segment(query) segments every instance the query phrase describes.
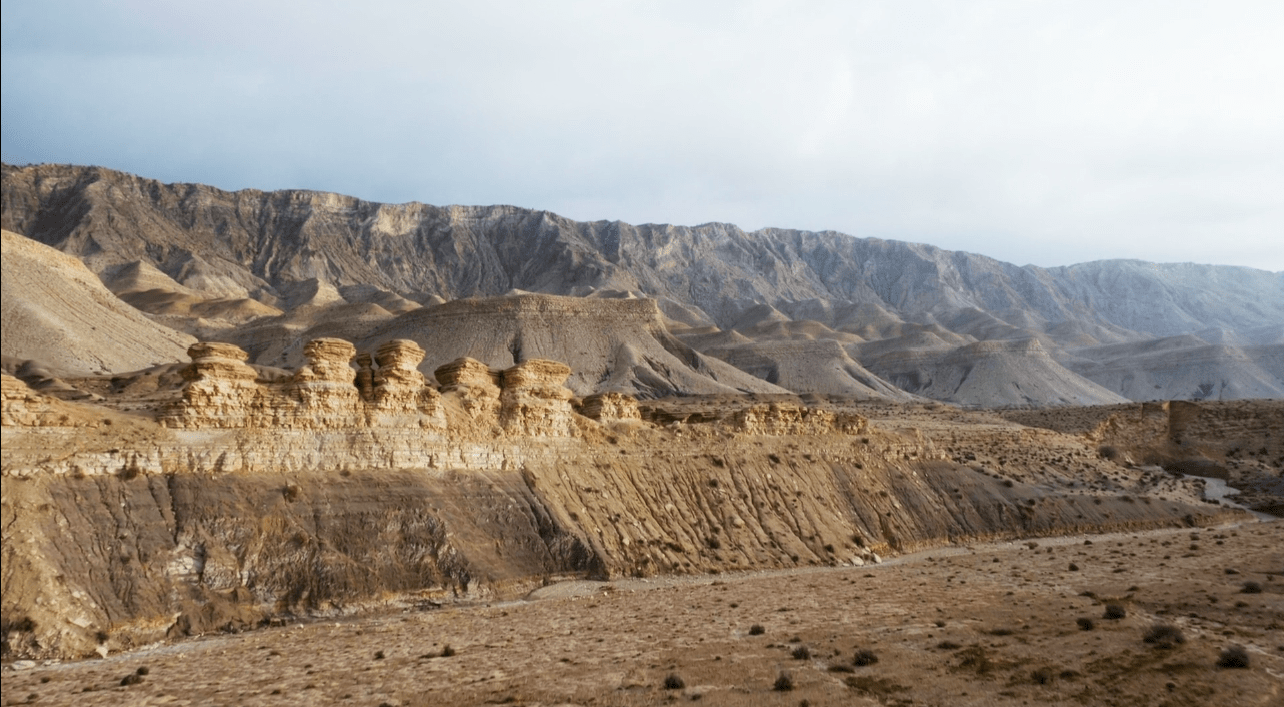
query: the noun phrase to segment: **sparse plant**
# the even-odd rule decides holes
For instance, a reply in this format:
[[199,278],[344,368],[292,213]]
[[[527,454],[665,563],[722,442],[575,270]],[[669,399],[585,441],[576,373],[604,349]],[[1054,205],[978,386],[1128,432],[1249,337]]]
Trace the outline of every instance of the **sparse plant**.
[[862,649],[855,652],[852,663],[859,667],[871,665],[879,662],[879,657],[872,650],[866,649]]
[[1081,569],[1080,568],[1076,563],[1072,562],[1068,564],[1068,570],[1071,571],[1078,571]]
[[1056,674],[1053,668],[1045,666],[1032,671],[1031,677],[1034,682],[1041,685],[1046,685],[1051,683],[1055,678]]
[[754,636],[763,635],[765,632],[765,628],[760,624],[753,624],[748,631],[749,635]]
[[1121,620],[1127,616],[1127,609],[1121,604],[1112,602],[1105,605],[1105,609],[1103,617],[1110,620]]
[[783,692],[786,691],[792,691],[795,687],[795,683],[792,674],[787,671],[781,671],[773,685],[774,690]]
[[441,657],[451,657],[456,655],[456,651],[453,647],[446,643],[443,647],[440,653]]
[[1085,617],[1081,617],[1076,620],[1076,622],[1079,628],[1084,631],[1092,631],[1095,627],[1095,623],[1091,618]]
[[1098,449],[1098,453],[1100,457],[1109,461],[1115,461],[1120,455],[1119,449],[1111,445],[1101,445]]
[[1230,646],[1221,652],[1216,665],[1221,668],[1246,669],[1250,667],[1250,660],[1247,651],[1241,646]]
[[665,679],[663,685],[665,690],[680,690],[685,688],[685,681],[676,673],[670,672]]
[[805,645],[799,645],[793,649],[791,654],[794,659],[799,660],[806,660],[811,658],[811,650]]
[[947,640],[941,642],[936,645],[936,648],[942,650],[955,650],[961,648],[961,645],[952,641]]
[[1179,628],[1170,624],[1155,624],[1149,628],[1143,638],[1145,643],[1154,644],[1156,648],[1165,649],[1171,649],[1186,642],[1185,636]]
[[1255,581],[1245,581],[1241,588],[1241,593],[1248,594],[1255,594],[1262,593],[1263,590],[1261,584]]

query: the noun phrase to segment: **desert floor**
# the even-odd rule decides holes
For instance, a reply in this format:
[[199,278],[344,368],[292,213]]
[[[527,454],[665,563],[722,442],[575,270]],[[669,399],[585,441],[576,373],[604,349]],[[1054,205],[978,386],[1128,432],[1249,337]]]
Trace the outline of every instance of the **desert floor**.
[[[1212,528],[1064,538],[937,549],[870,566],[727,575],[561,583],[542,588],[524,600],[441,608],[339,621],[307,622],[234,635],[210,635],[89,661],[4,666],[3,704],[78,705],[653,705],[699,701],[702,705],[1284,705],[1284,521]],[[1170,647],[1144,642],[1145,633],[1156,623],[1177,627],[1185,640]],[[1241,645],[1248,655],[1248,669],[1217,667],[1222,650]],[[1103,618],[1112,602],[1127,610],[1122,619]],[[857,652],[870,651],[878,661],[855,666]],[[783,673],[792,680],[792,690],[774,689]],[[670,674],[680,678],[681,688],[665,689]],[[1090,631],[1077,625],[1080,618],[1092,619]]]

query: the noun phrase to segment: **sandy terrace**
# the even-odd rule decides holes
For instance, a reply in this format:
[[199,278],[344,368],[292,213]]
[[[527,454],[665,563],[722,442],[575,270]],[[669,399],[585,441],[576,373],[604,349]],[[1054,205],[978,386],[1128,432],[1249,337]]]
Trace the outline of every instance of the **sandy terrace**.
[[[643,705],[691,702],[714,705],[1215,705],[1280,705],[1284,698],[1284,521],[1221,528],[1098,536],[941,549],[866,567],[552,585],[524,601],[457,607],[344,621],[305,623],[235,635],[209,636],[92,661],[4,667],[3,704],[80,705],[482,705]],[[1164,650],[1142,641],[1147,629],[1161,621],[1179,628],[1186,642]],[[1248,670],[1215,667],[1222,649],[1242,645],[1251,659]],[[1118,601],[1128,614],[1120,620],[1103,619],[1105,603]],[[871,650],[878,662],[858,667],[852,663],[857,650]],[[782,672],[791,676],[794,690],[774,690]],[[668,675],[680,676],[683,688],[664,689]],[[1094,620],[1092,631],[1076,625],[1081,616]],[[145,673],[134,685],[120,683],[141,670]],[[1261,592],[1244,593],[1245,582],[1255,582]]]

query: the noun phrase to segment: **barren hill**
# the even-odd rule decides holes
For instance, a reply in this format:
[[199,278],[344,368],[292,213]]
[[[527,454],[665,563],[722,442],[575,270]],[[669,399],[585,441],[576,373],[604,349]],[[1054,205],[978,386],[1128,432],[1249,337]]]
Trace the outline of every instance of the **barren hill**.
[[430,375],[436,367],[462,356],[474,357],[496,368],[505,368],[535,357],[568,362],[574,372],[567,384],[578,396],[602,391],[623,392],[648,398],[677,394],[785,393],[789,392],[716,359],[701,355],[671,335],[663,324],[656,300],[577,298],[530,294],[496,298],[460,300],[411,312],[381,325],[366,336],[363,345],[371,350],[388,339],[413,339],[428,352],[421,369]]
[[60,373],[78,374],[130,371],[184,359],[187,346],[194,340],[189,336],[156,324],[114,295],[77,259],[7,230],[3,232],[3,266],[0,327],[4,357],[36,360]]
[[906,390],[937,400],[984,407],[997,407],[1035,405],[1102,405],[1125,402],[1125,398],[1071,372],[1052,359],[1037,339],[977,342],[945,351],[926,349],[916,351],[896,350],[874,360],[873,370]]

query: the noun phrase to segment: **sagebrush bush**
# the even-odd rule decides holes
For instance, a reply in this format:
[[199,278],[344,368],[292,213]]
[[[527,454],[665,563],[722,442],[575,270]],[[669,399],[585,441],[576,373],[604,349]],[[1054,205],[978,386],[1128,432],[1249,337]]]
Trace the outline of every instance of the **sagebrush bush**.
[[794,689],[795,685],[792,675],[787,671],[782,671],[778,676],[773,686],[774,690],[779,691],[790,691]]
[[853,660],[853,664],[857,666],[866,666],[874,664],[879,661],[879,657],[872,651],[868,649],[863,649],[856,651]]
[[664,689],[669,690],[680,690],[685,688],[685,681],[676,673],[671,673],[664,679]]
[[1122,604],[1114,603],[1106,603],[1103,617],[1110,620],[1119,620],[1124,618],[1128,615],[1126,609]]
[[1091,618],[1081,617],[1076,620],[1077,625],[1081,630],[1088,631],[1092,630],[1096,627],[1094,622]]
[[1177,645],[1185,643],[1185,638],[1183,632],[1175,626],[1168,624],[1155,624],[1148,629],[1143,638],[1144,642],[1152,644],[1161,649],[1171,649]]
[[765,633],[765,628],[760,624],[753,624],[748,631],[749,635],[754,636],[761,635]]

